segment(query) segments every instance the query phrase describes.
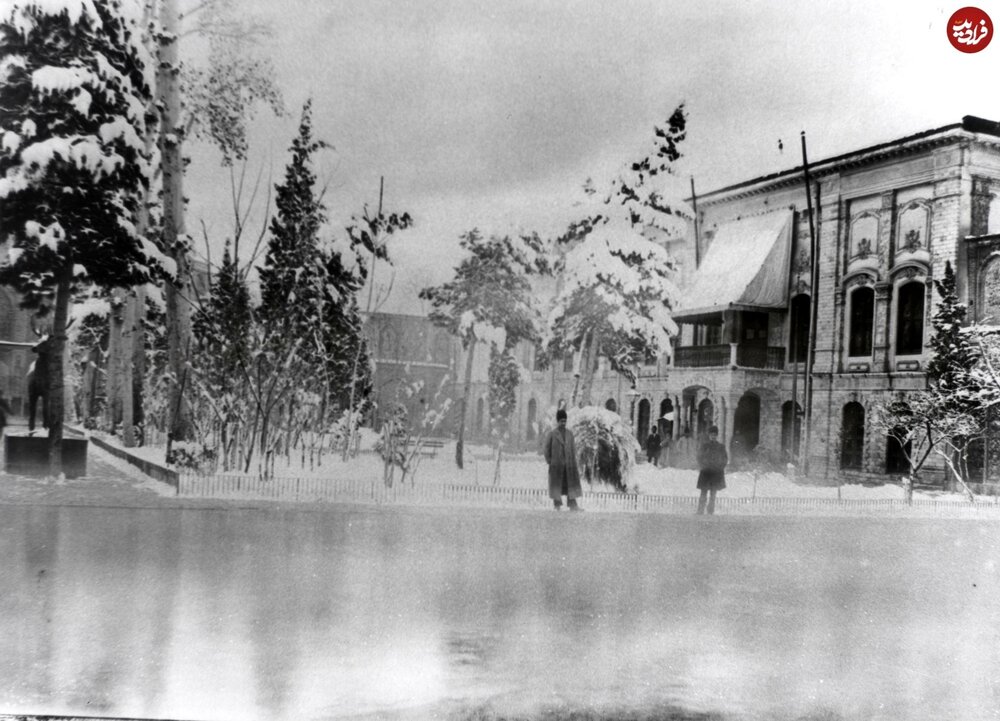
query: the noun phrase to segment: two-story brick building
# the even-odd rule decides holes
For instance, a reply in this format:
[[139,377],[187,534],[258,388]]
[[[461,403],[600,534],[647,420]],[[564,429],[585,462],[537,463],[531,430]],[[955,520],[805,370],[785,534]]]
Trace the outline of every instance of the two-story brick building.
[[[906,471],[900,448],[871,425],[873,405],[896,393],[924,389],[931,319],[938,301],[933,285],[949,260],[957,271],[959,295],[969,304],[975,320],[1000,315],[1000,200],[1000,124],[967,116],[963,121],[811,164],[811,196],[807,200],[802,167],[714,191],[698,198],[701,262],[690,282],[685,301],[674,317],[683,325],[668,385],[679,395],[685,425],[713,418],[730,444],[750,449],[758,444],[796,453],[814,476],[878,476]],[[816,287],[811,272],[810,201],[817,248]],[[814,353],[811,376],[804,374],[810,347]],[[810,314],[815,320],[815,336],[809,337]]]
[[[906,471],[903,455],[872,423],[872,406],[890,395],[924,388],[931,320],[938,301],[932,284],[949,260],[957,271],[959,296],[970,305],[972,319],[1000,322],[1000,124],[970,116],[956,123],[811,163],[808,200],[801,166],[697,196],[698,230],[670,249],[682,267],[684,297],[674,316],[681,329],[671,358],[647,359],[634,390],[601,359],[591,400],[632,418],[639,439],[659,420],[675,438],[689,430],[694,436],[715,422],[734,454],[760,445],[799,460],[814,478],[881,478]],[[571,359],[543,371],[535,370],[520,391],[516,430],[527,444],[537,437],[539,420],[553,408],[572,399],[576,381]],[[818,258],[815,288],[811,261],[810,204]],[[994,447],[992,466],[984,460],[978,473],[995,478],[1000,467]],[[531,353],[525,350],[524,365],[532,367]],[[805,374],[811,350],[812,374]]]

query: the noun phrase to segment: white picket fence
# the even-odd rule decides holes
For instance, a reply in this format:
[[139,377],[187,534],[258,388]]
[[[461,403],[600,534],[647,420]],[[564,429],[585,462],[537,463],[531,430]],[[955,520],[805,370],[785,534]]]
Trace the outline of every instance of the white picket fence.
[[[546,509],[552,507],[546,488],[516,488],[487,485],[427,483],[384,485],[381,481],[311,477],[285,477],[265,479],[246,475],[216,475],[210,476],[180,475],[177,495],[184,497],[241,500],[261,500],[308,502],[419,505],[491,506],[498,507]],[[743,515],[897,515],[1000,518],[1000,497],[983,497],[972,503],[966,500],[914,500],[910,505],[901,499],[857,499],[765,497],[734,497],[723,494],[715,500],[718,514]],[[587,510],[613,512],[662,513],[694,513],[698,499],[693,497],[601,492],[585,492],[580,504]]]

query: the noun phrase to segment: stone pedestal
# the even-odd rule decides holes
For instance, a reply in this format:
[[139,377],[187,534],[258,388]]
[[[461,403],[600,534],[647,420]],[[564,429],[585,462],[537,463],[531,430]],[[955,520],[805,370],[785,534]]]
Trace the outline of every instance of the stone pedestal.
[[[7,473],[16,475],[45,476],[49,474],[49,454],[48,447],[49,441],[46,432],[37,432],[33,435],[26,432],[15,432],[6,434],[4,447],[5,469]],[[63,473],[68,478],[74,478],[86,475],[87,438],[67,434],[62,440]]]

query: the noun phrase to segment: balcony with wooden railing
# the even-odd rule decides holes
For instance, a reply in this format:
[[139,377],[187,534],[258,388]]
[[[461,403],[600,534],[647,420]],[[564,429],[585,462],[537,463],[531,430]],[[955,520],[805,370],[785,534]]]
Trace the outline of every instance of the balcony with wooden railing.
[[770,347],[733,344],[718,344],[716,345],[690,346],[675,349],[674,367],[683,368],[721,368],[734,367],[776,370],[783,370],[787,351],[784,347]]

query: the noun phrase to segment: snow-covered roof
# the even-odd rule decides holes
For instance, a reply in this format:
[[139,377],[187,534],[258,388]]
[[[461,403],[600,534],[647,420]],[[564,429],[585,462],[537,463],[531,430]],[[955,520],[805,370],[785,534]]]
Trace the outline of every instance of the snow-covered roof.
[[677,320],[719,313],[728,309],[763,310],[787,307],[788,279],[791,246],[792,212],[788,209],[726,222],[719,226],[704,259],[681,294],[681,301],[673,316]]

